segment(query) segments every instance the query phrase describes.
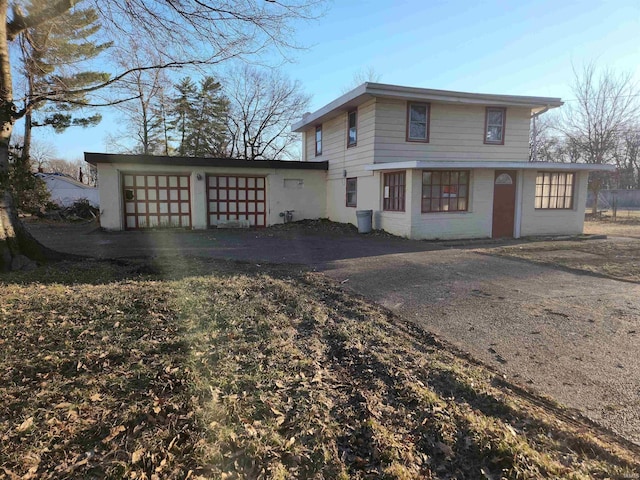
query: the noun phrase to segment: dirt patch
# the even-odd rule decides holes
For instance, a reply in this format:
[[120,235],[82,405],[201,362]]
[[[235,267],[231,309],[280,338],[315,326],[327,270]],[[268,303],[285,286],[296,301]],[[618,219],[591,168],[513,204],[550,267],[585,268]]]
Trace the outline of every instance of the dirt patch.
[[596,221],[585,221],[584,226],[584,234],[590,234],[636,238],[640,239],[640,218],[634,217],[628,218],[621,217],[616,221],[606,218]]
[[[487,250],[493,254],[503,256],[523,259],[537,263],[554,265],[575,270],[587,272],[625,281],[640,282],[640,241],[632,239],[616,238],[618,239],[600,240],[549,242],[542,242],[523,245],[510,246]],[[638,230],[640,239],[640,224]]]
[[165,259],[151,264],[89,262],[57,264],[33,272],[0,276],[0,344],[0,435],[0,477],[47,478],[391,478],[635,478],[639,476],[638,449],[597,430],[556,405],[511,386],[498,375],[449,350],[429,335],[322,277],[298,269],[244,264]]

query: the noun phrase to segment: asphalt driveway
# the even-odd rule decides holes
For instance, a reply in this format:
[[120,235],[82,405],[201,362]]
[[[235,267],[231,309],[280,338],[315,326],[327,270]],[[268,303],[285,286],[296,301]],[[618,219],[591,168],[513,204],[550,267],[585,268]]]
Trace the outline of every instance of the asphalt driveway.
[[64,226],[36,224],[28,228],[46,245],[61,251],[104,258],[181,255],[236,259],[259,262],[300,263],[321,271],[352,289],[406,317],[492,366],[512,380],[578,410],[595,421],[640,445],[640,285],[575,273],[521,261],[491,256],[487,245],[456,246],[452,244],[410,241],[382,235],[362,236],[346,231],[330,232],[298,229],[185,232],[133,232],[105,233],[88,226]]

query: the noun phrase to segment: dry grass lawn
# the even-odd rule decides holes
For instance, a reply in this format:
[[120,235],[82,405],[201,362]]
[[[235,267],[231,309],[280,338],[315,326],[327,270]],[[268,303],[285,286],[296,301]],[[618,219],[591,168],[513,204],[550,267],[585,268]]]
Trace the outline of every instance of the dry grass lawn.
[[537,263],[555,265],[602,275],[616,279],[633,282],[640,282],[640,224],[640,219],[614,222],[610,219],[605,219],[597,221],[585,221],[584,234],[606,235],[612,237],[606,240],[570,241],[552,241],[538,242],[491,249],[492,254],[523,259]]
[[616,221],[609,217],[606,217],[599,221],[585,221],[584,228],[584,233],[589,234],[605,235],[615,237],[621,237],[640,238],[640,216],[627,216],[622,214],[617,217]]
[[512,386],[487,369],[469,361],[384,310],[346,292],[321,276],[281,267],[181,260],[153,264],[84,262],[54,264],[32,272],[0,276],[0,478],[182,478],[328,478],[380,478],[397,479],[430,478],[638,478],[640,471],[639,450],[597,431],[553,405]]

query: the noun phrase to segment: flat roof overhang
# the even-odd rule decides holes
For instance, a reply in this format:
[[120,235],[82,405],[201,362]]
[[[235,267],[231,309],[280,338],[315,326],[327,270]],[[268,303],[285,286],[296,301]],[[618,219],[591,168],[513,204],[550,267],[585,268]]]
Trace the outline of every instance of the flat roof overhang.
[[192,157],[168,156],[138,155],[96,153],[84,152],[85,162],[94,165],[101,164],[130,164],[168,166],[224,167],[255,169],[266,168],[275,169],[328,170],[328,162],[309,162],[293,161],[271,160],[247,160],[228,158],[214,158]]
[[475,93],[440,90],[366,82],[314,112],[308,114],[292,125],[292,131],[301,132],[313,125],[318,125],[342,112],[353,109],[369,99],[377,97],[439,103],[515,107],[522,107],[529,108],[534,112],[562,106],[564,102],[559,98]]
[[612,172],[616,170],[615,165],[584,164],[570,163],[534,162],[464,161],[410,161],[406,162],[392,162],[366,165],[364,170],[371,171],[418,169],[488,169],[513,170],[533,170],[556,171],[599,171]]

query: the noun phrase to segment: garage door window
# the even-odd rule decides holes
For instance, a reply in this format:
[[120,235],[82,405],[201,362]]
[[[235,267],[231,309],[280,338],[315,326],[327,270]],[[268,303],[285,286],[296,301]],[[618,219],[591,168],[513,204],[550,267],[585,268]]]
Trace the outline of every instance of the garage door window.
[[249,222],[249,226],[266,227],[266,181],[264,177],[224,176],[208,176],[208,205],[209,225],[214,226],[232,222]]
[[147,174],[143,175],[123,174],[124,194],[125,223],[126,229],[142,229],[147,228],[178,227],[191,228],[189,176],[185,175],[165,175]]

